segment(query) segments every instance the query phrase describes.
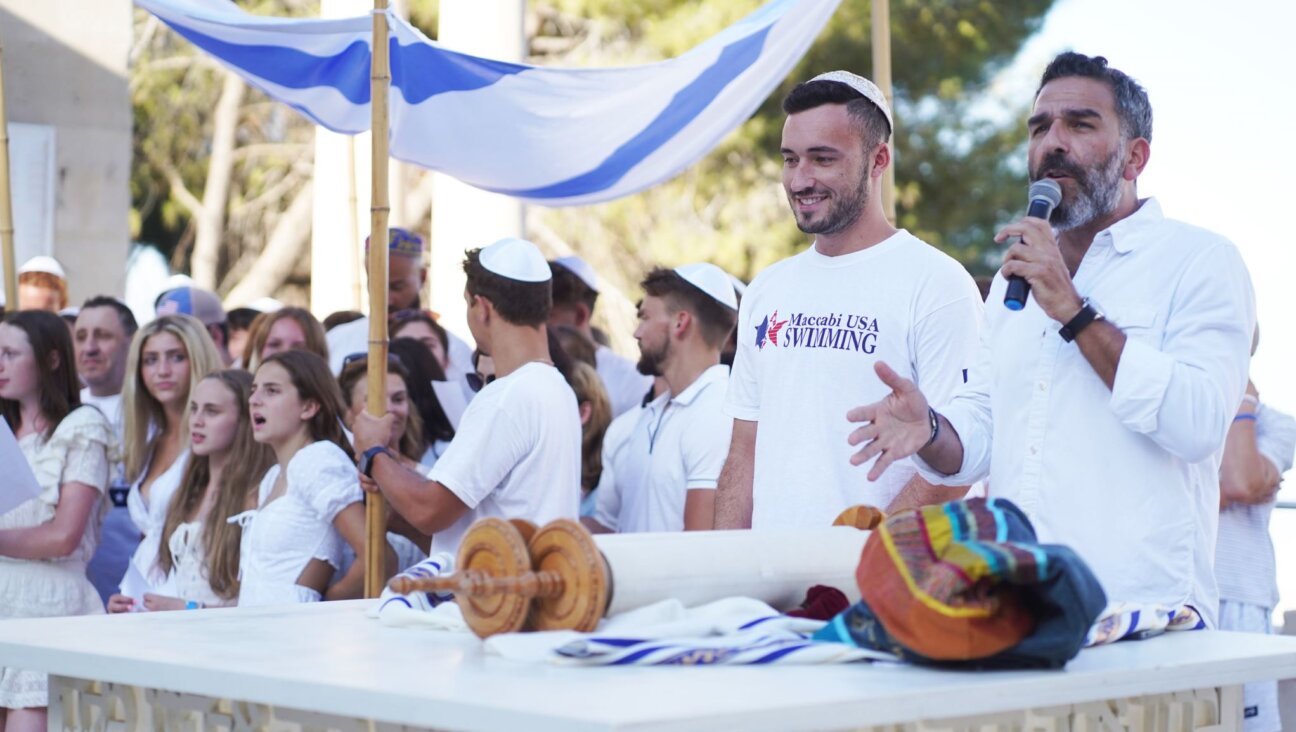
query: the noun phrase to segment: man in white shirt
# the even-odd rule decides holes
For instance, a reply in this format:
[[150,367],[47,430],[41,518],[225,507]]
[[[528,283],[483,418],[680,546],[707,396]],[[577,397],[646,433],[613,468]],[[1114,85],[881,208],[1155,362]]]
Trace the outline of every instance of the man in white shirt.
[[616,353],[606,346],[599,344],[594,340],[591,320],[600,290],[599,281],[592,267],[579,256],[563,256],[550,262],[553,281],[554,304],[549,319],[549,325],[563,325],[571,327],[595,345],[596,369],[609,395],[613,417],[619,416],[640,403],[651,386],[653,378],[638,371],[634,362]]
[[[851,420],[864,423],[849,439],[863,448],[851,459],[858,463],[876,459],[870,479],[915,452],[928,479],[963,484],[989,476],[989,495],[1010,499],[1029,515],[1042,542],[1069,544],[1090,564],[1111,600],[1192,606],[1214,627],[1218,600],[1212,567],[1219,505],[1219,457],[1226,433],[1245,389],[1255,310],[1250,278],[1235,247],[1222,236],[1165,218],[1154,199],[1139,200],[1135,185],[1150,156],[1151,109],[1143,88],[1100,58],[1065,52],[1045,69],[1028,125],[1030,178],[1056,178],[1064,196],[1048,221],[1026,217],[1002,229],[998,241],[1017,235],[987,300],[985,336],[967,388],[953,400],[926,397],[923,389],[879,363],[878,373],[894,390],[882,400],[851,410]],[[1022,276],[1032,288],[1024,309],[1015,312],[1003,307],[1007,276]]]
[[584,522],[593,532],[649,532],[712,529],[714,522],[715,487],[729,449],[732,421],[722,410],[729,369],[720,363],[720,351],[735,326],[738,299],[727,274],[714,264],[701,263],[651,271],[642,284],[645,295],[639,309],[639,325],[635,333],[641,352],[640,367],[665,379],[669,390],[642,409],[614,465],[604,465],[616,475],[608,490],[597,495],[594,516]]
[[[388,315],[404,310],[420,309],[420,294],[426,282],[427,268],[424,262],[424,241],[416,233],[392,226],[389,231],[388,288]],[[329,365],[334,374],[340,374],[345,360],[349,355],[367,352],[370,319],[366,316],[337,326],[327,331],[326,340],[329,351]],[[473,368],[471,362],[472,348],[447,329],[449,343],[446,373],[448,381],[458,381]],[[366,237],[366,251],[369,242]]]
[[838,70],[797,85],[783,102],[787,115],[782,142],[784,188],[800,230],[817,235],[811,248],[763,270],[748,287],[741,304],[737,336],[738,346],[726,400],[726,412],[734,418],[732,443],[716,496],[716,528],[829,526],[841,511],[859,503],[878,507],[939,501],[950,491],[935,492],[907,465],[875,483],[849,464],[847,405],[880,399],[887,389],[872,373],[873,363],[883,360],[900,364],[904,373],[935,393],[951,396],[962,383],[975,354],[982,301],[971,277],[958,262],[888,222],[881,207],[881,177],[890,162],[891,114],[880,91],[869,80]]
[[364,412],[356,419],[354,435],[362,473],[371,479],[396,511],[422,532],[433,535],[431,550],[454,552],[472,522],[483,517],[524,518],[541,525],[557,518],[577,518],[580,497],[581,429],[576,397],[550,359],[545,323],[551,306],[550,274],[547,262],[532,243],[516,239],[505,239],[467,254],[465,261],[468,326],[480,349],[494,360],[496,379],[483,387],[464,412],[454,439],[425,477],[403,467],[385,445],[391,443],[392,415],[376,418]]
[[[137,329],[137,323],[131,309],[113,297],[97,296],[86,301],[79,311],[73,334],[78,376],[85,386],[80,394],[82,403],[95,406],[108,417],[114,428],[119,448],[123,439],[124,419],[121,396],[131,341]],[[114,462],[108,493],[112,504],[104,520],[100,543],[87,569],[87,575],[105,601],[118,590],[118,584],[141,537],[130,517],[126,502],[129,485],[125,479],[123,463]]]

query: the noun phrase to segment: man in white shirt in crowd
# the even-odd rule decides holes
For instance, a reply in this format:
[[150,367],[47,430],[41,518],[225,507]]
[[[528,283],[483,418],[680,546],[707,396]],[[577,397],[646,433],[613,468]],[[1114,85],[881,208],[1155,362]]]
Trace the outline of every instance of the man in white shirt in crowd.
[[[421,308],[420,294],[426,284],[427,272],[424,257],[424,240],[415,233],[402,228],[392,227],[389,232],[388,283],[388,315],[405,310]],[[367,352],[369,336],[369,317],[363,317],[337,326],[327,331],[326,340],[329,351],[329,365],[334,374],[340,374],[347,356]],[[473,368],[471,361],[472,348],[460,338],[447,330],[449,345],[446,374],[448,380],[459,380]],[[366,252],[370,241],[366,237]]]
[[609,395],[613,416],[618,416],[640,403],[651,386],[653,378],[638,371],[634,362],[618,354],[595,340],[591,320],[600,290],[599,280],[592,267],[579,256],[563,256],[550,262],[553,281],[554,306],[549,319],[549,325],[565,325],[574,329],[595,345],[596,369]]
[[[114,428],[119,448],[122,442],[124,425],[122,393],[131,341],[137,329],[137,322],[131,310],[119,300],[106,296],[97,296],[86,301],[79,311],[73,334],[78,376],[85,386],[80,394],[82,403],[95,406],[108,417]],[[112,477],[108,491],[112,505],[105,517],[100,543],[87,569],[88,576],[104,600],[118,591],[118,584],[141,537],[129,516],[126,499],[129,488],[121,461],[112,468]]]
[[[1256,387],[1250,381],[1227,434],[1220,469],[1220,517],[1214,566],[1220,594],[1219,629],[1272,634],[1272,613],[1279,599],[1274,548],[1269,525],[1283,474],[1291,469],[1296,448],[1296,419],[1260,401]],[[1243,716],[1245,732],[1277,732],[1281,730],[1277,681],[1247,683],[1244,688]],[[1259,333],[1253,339],[1253,356]]]
[[973,280],[958,262],[887,221],[881,205],[881,179],[890,162],[891,115],[883,95],[871,81],[837,70],[798,85],[784,99],[783,184],[799,229],[816,237],[808,250],[770,266],[753,280],[742,299],[737,336],[738,346],[725,407],[734,420],[732,443],[716,496],[716,529],[781,526],[828,527],[842,510],[861,503],[883,508],[940,501],[949,490],[934,492],[907,464],[877,483],[868,481],[863,470],[851,468],[845,405],[880,399],[888,389],[871,373],[874,362],[900,363],[905,374],[936,394],[952,395],[962,383],[975,354],[982,303]]
[[[860,448],[853,462],[876,460],[869,477],[877,478],[893,463],[916,453],[928,479],[963,485],[989,475],[989,495],[1013,500],[1030,517],[1042,542],[1069,544],[1094,569],[1110,600],[1193,607],[1214,627],[1219,599],[1212,567],[1219,505],[1219,455],[1246,384],[1255,309],[1249,276],[1236,248],[1222,236],[1164,217],[1155,199],[1138,199],[1135,183],[1150,159],[1151,109],[1144,89],[1100,58],[1064,52],[1044,72],[1028,125],[1030,179],[1057,179],[1064,196],[1048,221],[1026,217],[1002,229],[996,240],[1020,237],[1009,249],[987,300],[985,336],[967,388],[952,400],[925,396],[925,389],[879,363],[876,371],[893,389],[883,400],[851,410],[851,420],[862,423],[849,440]],[[1009,275],[1024,277],[1032,289],[1024,310],[1013,312],[1002,305]]]
[[576,518],[580,499],[581,427],[575,395],[551,360],[545,325],[551,305],[549,266],[532,242],[506,238],[482,249],[468,251],[465,261],[468,326],[481,351],[493,359],[496,378],[482,388],[464,413],[453,440],[426,477],[403,467],[384,445],[391,444],[392,415],[376,418],[364,412],[356,419],[354,435],[362,473],[369,477],[395,510],[422,532],[433,535],[431,550],[454,553],[471,523],[483,517],[524,518],[541,525],[557,518]]
[[641,284],[645,295],[639,307],[639,324],[635,334],[641,350],[640,367],[665,379],[669,390],[642,409],[614,465],[603,465],[616,474],[607,492],[597,494],[595,513],[584,522],[593,532],[652,532],[712,529],[714,522],[715,487],[728,452],[732,421],[722,410],[730,370],[720,362],[720,352],[733,329],[737,316],[737,297],[728,275],[715,265],[700,262],[671,269],[654,269]]

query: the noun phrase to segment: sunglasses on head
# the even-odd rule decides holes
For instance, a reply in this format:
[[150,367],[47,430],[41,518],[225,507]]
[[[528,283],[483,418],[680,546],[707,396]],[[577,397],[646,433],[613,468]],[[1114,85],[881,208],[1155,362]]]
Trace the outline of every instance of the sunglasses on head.
[[[350,365],[354,363],[368,358],[368,352],[354,352],[344,357],[342,364],[342,369],[346,369]],[[398,355],[389,353],[388,356],[388,362],[403,366],[402,362]]]

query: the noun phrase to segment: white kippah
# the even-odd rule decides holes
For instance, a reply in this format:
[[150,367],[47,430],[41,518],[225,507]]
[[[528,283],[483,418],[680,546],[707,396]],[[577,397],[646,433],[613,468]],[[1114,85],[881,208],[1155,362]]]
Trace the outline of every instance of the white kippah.
[[733,283],[728,274],[716,265],[708,263],[694,263],[677,267],[673,270],[685,280],[696,287],[721,304],[736,311],[738,307],[737,298]]
[[843,70],[837,70],[818,75],[809,81],[828,81],[842,83],[859,92],[872,102],[884,115],[888,123],[889,131],[894,131],[894,124],[891,111],[883,93],[873,82],[859,75]]
[[485,269],[506,278],[519,281],[536,283],[550,281],[551,271],[547,262],[536,246],[531,242],[516,238],[504,238],[480,249],[479,261]]
[[600,291],[598,278],[593,268],[584,260],[578,256],[570,255],[556,258],[553,263],[566,269],[574,274],[587,286],[596,293]]
[[57,260],[52,257],[43,255],[38,255],[26,261],[18,270],[17,274],[38,273],[45,273],[53,275],[61,279],[66,280],[67,278],[64,270]]

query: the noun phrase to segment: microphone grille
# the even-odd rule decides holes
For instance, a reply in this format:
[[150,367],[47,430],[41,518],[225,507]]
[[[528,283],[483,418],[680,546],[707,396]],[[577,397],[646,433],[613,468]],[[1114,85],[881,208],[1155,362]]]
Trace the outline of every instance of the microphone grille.
[[1040,198],[1046,199],[1054,207],[1058,206],[1062,199],[1062,192],[1060,186],[1056,181],[1047,178],[1043,178],[1031,184],[1028,191],[1028,199],[1033,200]]

